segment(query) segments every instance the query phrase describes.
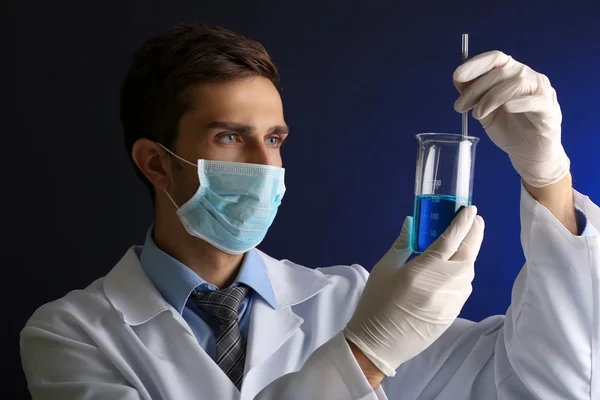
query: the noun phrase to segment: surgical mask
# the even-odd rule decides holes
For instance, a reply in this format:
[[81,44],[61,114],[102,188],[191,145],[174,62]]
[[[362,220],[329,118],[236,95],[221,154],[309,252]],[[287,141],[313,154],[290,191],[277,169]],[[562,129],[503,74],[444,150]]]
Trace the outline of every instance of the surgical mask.
[[197,165],[180,157],[165,147],[159,144],[164,149],[179,160],[197,168],[200,185],[196,193],[180,208],[165,189],[165,192],[177,209],[177,215],[188,233],[207,242],[213,246],[229,254],[241,254],[257,246],[264,238],[275,217],[285,191],[284,176],[285,170],[279,167],[255,164],[206,160],[199,159]]

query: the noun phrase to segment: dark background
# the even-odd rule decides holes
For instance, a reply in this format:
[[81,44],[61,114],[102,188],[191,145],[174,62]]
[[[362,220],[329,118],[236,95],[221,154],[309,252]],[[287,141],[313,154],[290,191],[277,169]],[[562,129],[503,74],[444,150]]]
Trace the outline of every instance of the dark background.
[[[153,215],[144,186],[137,181],[125,153],[118,117],[118,91],[132,52],[150,35],[159,33],[180,22],[204,22],[223,25],[258,40],[266,46],[281,71],[286,119],[293,131],[283,151],[288,190],[279,215],[261,249],[278,258],[286,258],[311,267],[359,262],[369,270],[396,238],[405,215],[412,213],[416,141],[413,135],[420,132],[460,132],[460,116],[452,110],[457,95],[450,77],[460,61],[460,33],[471,33],[471,55],[498,48],[550,77],[563,109],[563,142],[572,161],[575,188],[599,202],[600,192],[597,163],[600,135],[597,125],[600,85],[600,6],[598,1],[382,1],[192,1],[15,2],[3,3],[6,37],[2,66],[7,89],[14,94],[3,117],[4,265],[1,294],[8,319],[2,330],[4,398],[28,398],[18,353],[18,333],[36,308],[107,273],[131,244],[141,244]],[[519,180],[503,153],[492,144],[476,121],[471,122],[471,134],[482,137],[477,156],[474,199],[487,223],[486,238],[476,266],[475,288],[462,316],[476,320],[505,311],[509,303],[512,282],[524,261],[519,241]]]

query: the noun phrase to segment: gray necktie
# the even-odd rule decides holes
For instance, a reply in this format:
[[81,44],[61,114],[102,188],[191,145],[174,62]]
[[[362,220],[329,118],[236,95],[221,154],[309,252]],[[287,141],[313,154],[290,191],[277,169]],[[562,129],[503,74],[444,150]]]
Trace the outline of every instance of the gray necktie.
[[241,285],[236,287],[231,287],[211,292],[205,293],[194,291],[189,299],[194,303],[202,310],[217,320],[219,324],[218,332],[215,332],[216,336],[216,363],[231,380],[239,390],[243,379],[244,370],[246,343],[240,332],[238,321],[238,310],[241,302],[247,294],[248,288]]

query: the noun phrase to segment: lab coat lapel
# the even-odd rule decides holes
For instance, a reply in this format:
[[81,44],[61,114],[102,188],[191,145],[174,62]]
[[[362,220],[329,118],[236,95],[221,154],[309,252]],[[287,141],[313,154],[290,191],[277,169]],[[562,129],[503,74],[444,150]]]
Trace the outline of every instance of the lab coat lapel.
[[325,275],[318,271],[279,261],[259,251],[261,257],[264,263],[277,303],[277,307],[275,310],[259,297],[253,302],[246,357],[245,372],[247,376],[251,371],[268,358],[296,333],[304,320],[292,311],[291,306],[304,302],[318,293],[332,283]]
[[[136,332],[145,331],[141,338],[137,338],[136,342],[140,341],[151,356],[140,350],[138,356],[141,361],[148,357],[145,367],[147,371],[153,371],[163,385],[176,384],[176,378],[185,382],[196,381],[202,389],[202,394],[183,392],[187,385],[181,384],[182,391],[176,398],[192,398],[198,395],[204,399],[233,399],[239,397],[239,391],[213,360],[206,353],[198,343],[189,325],[177,311],[163,298],[142,269],[139,259],[140,247],[132,247],[104,279],[103,287],[106,296],[125,323],[132,327]],[[160,315],[167,311],[171,317]],[[154,332],[149,336],[147,332]]]
[[[170,372],[175,376],[182,375],[188,380],[202,379],[203,398],[237,398],[239,392],[217,365],[205,353],[195,339],[189,326],[174,308],[166,302],[143,271],[139,261],[139,248],[132,248],[106,277],[104,281],[105,294],[125,323],[131,326],[149,325],[148,329],[171,340],[156,340],[151,343],[144,343],[147,348],[160,361],[162,371],[183,365],[195,365],[202,366],[202,372],[199,376],[197,370],[184,369]],[[277,306],[275,310],[259,296],[254,296],[253,301],[247,346],[245,372],[243,391],[251,398],[269,383],[275,375],[290,372],[281,368],[272,374],[264,374],[263,366],[270,371],[271,367],[265,364],[272,355],[294,336],[303,333],[299,328],[305,320],[293,312],[291,307],[310,299],[332,283],[323,273],[287,262],[278,261],[259,251],[275,296]],[[167,323],[159,316],[167,310],[178,323]],[[204,382],[212,382],[206,388]]]

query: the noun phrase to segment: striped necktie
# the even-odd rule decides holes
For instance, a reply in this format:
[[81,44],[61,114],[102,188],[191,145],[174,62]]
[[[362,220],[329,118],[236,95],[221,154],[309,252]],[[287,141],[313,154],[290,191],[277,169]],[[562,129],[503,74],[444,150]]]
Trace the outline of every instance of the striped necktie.
[[216,336],[216,363],[231,380],[238,389],[240,389],[244,373],[246,343],[240,332],[238,321],[238,310],[241,302],[248,292],[248,287],[240,285],[206,293],[194,291],[189,299],[202,310],[218,321],[219,325],[218,332],[215,332]]

